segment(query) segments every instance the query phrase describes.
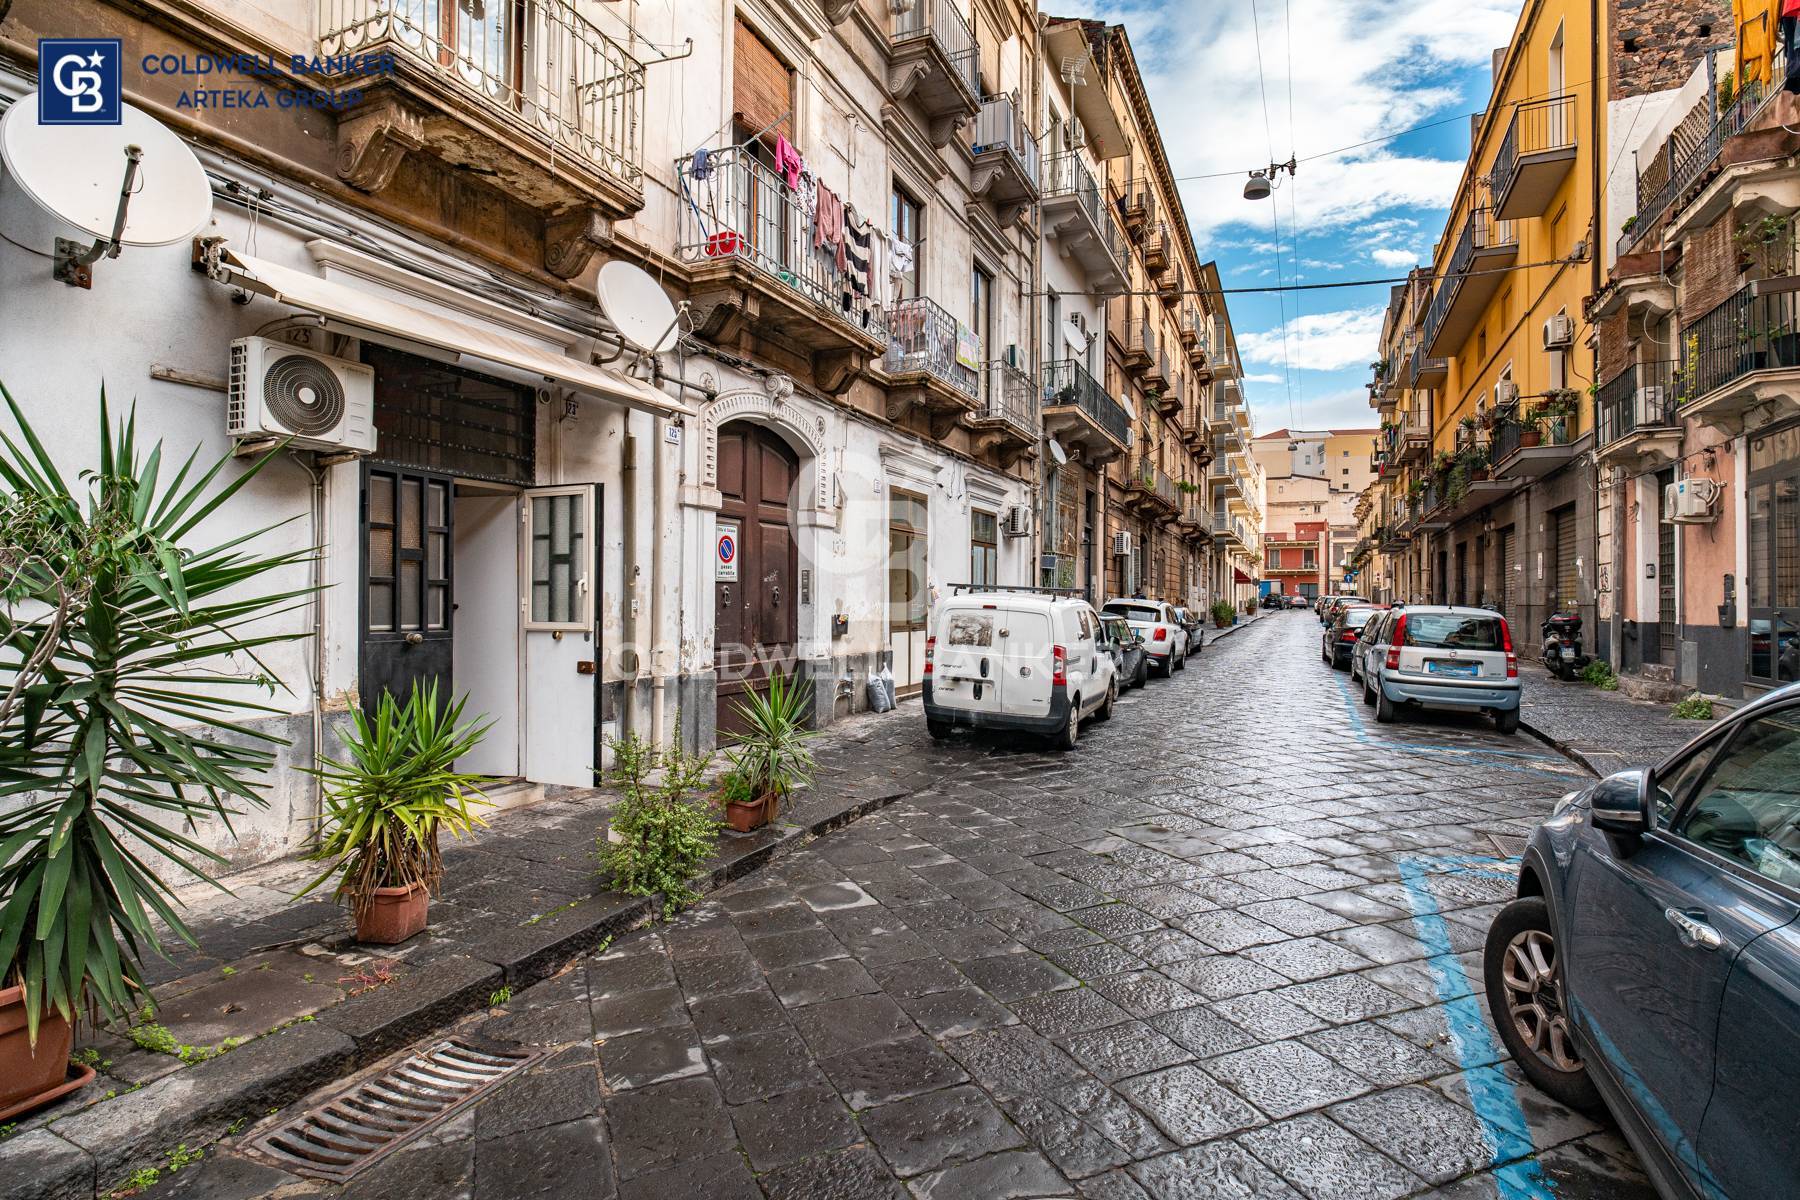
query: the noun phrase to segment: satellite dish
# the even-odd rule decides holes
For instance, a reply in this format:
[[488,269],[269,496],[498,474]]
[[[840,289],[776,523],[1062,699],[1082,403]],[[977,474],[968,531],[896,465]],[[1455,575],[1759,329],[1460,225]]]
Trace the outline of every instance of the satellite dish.
[[1068,460],[1067,454],[1056,439],[1053,437],[1048,440],[1049,453],[1058,465],[1066,464]]
[[1085,355],[1089,345],[1089,339],[1081,324],[1075,317],[1071,316],[1063,322],[1062,331],[1066,343],[1072,351],[1078,355]]
[[1121,405],[1125,409],[1130,420],[1135,421],[1137,416],[1134,404],[1129,396],[1119,396]]
[[661,353],[673,347],[677,336],[678,313],[659,283],[643,269],[615,258],[605,263],[598,272],[596,290],[599,307],[627,343],[642,352]]
[[9,176],[38,207],[95,240],[90,248],[64,238],[56,242],[57,277],[79,286],[91,286],[90,266],[101,257],[116,257],[123,246],[161,246],[181,242],[195,236],[211,217],[212,191],[203,169],[187,145],[161,122],[129,104],[122,104],[119,125],[41,125],[34,92],[14,103],[0,120],[0,158]]

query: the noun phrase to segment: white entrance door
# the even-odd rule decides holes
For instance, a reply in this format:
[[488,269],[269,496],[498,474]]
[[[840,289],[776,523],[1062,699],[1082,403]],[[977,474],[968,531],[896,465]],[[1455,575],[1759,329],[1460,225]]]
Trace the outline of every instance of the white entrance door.
[[533,782],[582,786],[595,784],[597,693],[600,655],[594,598],[600,579],[596,490],[591,484],[532,489],[523,493],[519,519],[517,615],[524,648],[522,678],[523,775]]
[[453,675],[458,689],[468,697],[467,716],[492,723],[480,744],[456,764],[459,769],[505,779],[520,775],[520,634],[518,618],[520,497],[516,492],[498,492],[459,482],[455,499],[455,561],[462,566],[454,596],[454,622],[460,634],[453,642]]

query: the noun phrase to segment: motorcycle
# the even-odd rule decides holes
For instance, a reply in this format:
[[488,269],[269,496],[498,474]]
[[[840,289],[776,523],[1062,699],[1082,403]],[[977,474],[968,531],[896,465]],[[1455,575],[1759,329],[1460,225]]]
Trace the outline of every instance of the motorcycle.
[[1543,622],[1540,660],[1549,671],[1565,680],[1574,680],[1591,661],[1591,657],[1583,653],[1581,637],[1582,619],[1578,613],[1570,612],[1553,613]]

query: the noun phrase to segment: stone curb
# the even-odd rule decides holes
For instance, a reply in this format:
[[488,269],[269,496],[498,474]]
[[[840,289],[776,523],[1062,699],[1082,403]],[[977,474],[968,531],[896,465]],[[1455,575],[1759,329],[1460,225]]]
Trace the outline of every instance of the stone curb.
[[1610,772],[1601,770],[1584,754],[1569,744],[1551,735],[1521,718],[1520,729],[1561,754],[1596,777],[1603,777]]
[[[176,1145],[203,1146],[228,1135],[234,1122],[248,1123],[482,1008],[503,983],[516,991],[548,978],[617,935],[653,919],[662,911],[661,897],[628,897],[606,892],[533,924],[508,928],[455,952],[422,962],[394,984],[353,997],[310,1020],[263,1035],[226,1054],[162,1078],[142,1088],[79,1111],[0,1144],[0,1177],[7,1178],[7,1193],[61,1200],[109,1195],[133,1167],[161,1162]],[[764,867],[819,837],[910,794],[911,788],[897,784],[889,789],[847,797],[821,814],[726,841],[722,858],[694,882],[699,891],[710,892]]]

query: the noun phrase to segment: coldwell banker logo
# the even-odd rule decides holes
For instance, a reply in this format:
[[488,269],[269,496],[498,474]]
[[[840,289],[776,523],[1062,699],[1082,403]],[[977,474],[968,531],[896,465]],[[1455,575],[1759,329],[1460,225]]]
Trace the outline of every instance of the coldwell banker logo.
[[39,123],[45,125],[117,125],[122,122],[121,89],[122,44],[120,39],[48,38],[39,39]]

